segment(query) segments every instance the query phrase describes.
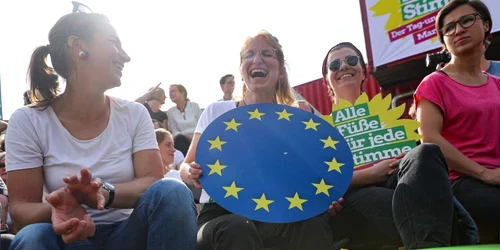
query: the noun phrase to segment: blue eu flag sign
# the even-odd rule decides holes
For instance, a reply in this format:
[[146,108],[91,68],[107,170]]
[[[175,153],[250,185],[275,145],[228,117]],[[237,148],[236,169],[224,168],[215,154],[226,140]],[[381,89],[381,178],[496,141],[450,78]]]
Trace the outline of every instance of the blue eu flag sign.
[[333,200],[338,200],[346,191],[352,178],[354,165],[352,154],[345,140],[334,127],[319,117],[303,110],[287,106],[274,104],[258,104],[245,106],[228,111],[213,121],[202,134],[197,147],[196,160],[204,172],[200,180],[205,190],[215,202],[231,212],[257,221],[275,223],[287,223],[305,220],[325,212]]

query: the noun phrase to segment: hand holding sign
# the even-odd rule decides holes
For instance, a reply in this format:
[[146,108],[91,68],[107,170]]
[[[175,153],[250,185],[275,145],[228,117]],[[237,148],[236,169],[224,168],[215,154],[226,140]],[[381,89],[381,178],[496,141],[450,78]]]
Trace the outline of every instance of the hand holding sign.
[[276,223],[289,223],[308,219],[327,211],[333,214],[341,210],[341,198],[349,186],[353,172],[353,159],[348,145],[335,128],[320,118],[303,110],[283,105],[271,104],[246,105],[245,106],[228,111],[210,123],[201,136],[196,151],[196,160],[203,171],[200,180],[211,199],[226,209],[234,213],[256,221]]
[[[415,132],[419,125],[417,121],[406,119],[399,119],[406,108],[404,104],[393,109],[388,109],[391,101],[391,96],[389,95],[384,98],[379,93],[370,102],[365,92],[357,100],[353,106],[348,101],[340,100],[339,104],[332,106],[332,115],[322,117],[327,121],[337,128],[340,133],[344,136],[352,152],[356,170],[372,166],[375,163],[381,161],[374,170],[374,175],[384,179],[384,176],[391,172],[390,166],[397,165],[402,157],[401,155],[411,150],[416,147],[416,143],[421,137]],[[394,158],[398,162],[393,164],[391,161],[383,161],[383,160]]]

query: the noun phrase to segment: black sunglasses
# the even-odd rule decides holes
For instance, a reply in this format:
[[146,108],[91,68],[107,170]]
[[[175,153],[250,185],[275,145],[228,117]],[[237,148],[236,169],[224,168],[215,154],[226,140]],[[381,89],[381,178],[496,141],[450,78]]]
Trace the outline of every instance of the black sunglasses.
[[342,65],[343,61],[348,65],[352,67],[357,65],[359,62],[359,58],[358,56],[348,55],[350,56],[346,56],[342,61],[339,59],[333,60],[329,65],[329,70],[333,72],[335,72],[339,70]]
[[0,163],[0,168],[5,168],[6,164],[4,163]]
[[93,13],[91,9],[87,6],[84,4],[74,1],[72,1],[73,6],[73,10],[72,13]]

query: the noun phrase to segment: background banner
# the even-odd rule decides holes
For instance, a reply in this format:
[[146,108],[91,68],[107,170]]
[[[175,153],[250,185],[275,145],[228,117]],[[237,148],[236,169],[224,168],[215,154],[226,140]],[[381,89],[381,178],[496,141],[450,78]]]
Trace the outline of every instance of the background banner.
[[[361,0],[365,1],[366,13],[362,13],[368,22],[368,26],[370,38],[369,40],[373,62],[373,66],[376,67],[441,47],[435,28],[435,24],[436,16],[439,11],[450,0]],[[492,33],[500,30],[500,15],[496,15],[494,10],[500,9],[500,0],[482,0],[488,7],[492,15],[493,22]]]

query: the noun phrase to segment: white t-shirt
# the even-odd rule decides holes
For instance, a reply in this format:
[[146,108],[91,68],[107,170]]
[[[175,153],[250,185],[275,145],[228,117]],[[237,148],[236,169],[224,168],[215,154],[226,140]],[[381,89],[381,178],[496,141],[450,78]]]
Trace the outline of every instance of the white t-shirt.
[[182,163],[183,162],[185,158],[181,151],[177,150],[176,150],[174,154],[174,158],[172,166],[173,166],[173,169],[179,170],[180,163]]
[[[213,103],[206,108],[199,119],[198,124],[194,132],[202,134],[204,130],[208,127],[210,123],[216,119],[221,115],[237,107],[235,101],[224,101],[222,102],[217,102]],[[200,198],[200,203],[209,203],[210,198],[203,188]]]
[[[79,175],[81,168],[88,168],[92,175],[112,184],[128,182],[135,179],[132,155],[139,151],[150,149],[158,149],[154,129],[148,112],[142,104],[122,100],[110,97],[110,115],[108,124],[104,131],[94,139],[86,140],[79,140],[75,138],[64,128],[51,107],[41,110],[34,108],[23,107],[14,112],[10,119],[6,139],[6,145],[9,149],[6,159],[8,171],[36,168],[43,167],[44,185],[48,192],[52,192],[66,185],[62,179],[66,174],[73,173]],[[134,209],[120,209],[112,208],[99,211],[95,209],[86,208],[96,224],[109,224],[121,221],[129,217]]]
[[180,134],[193,134],[199,119],[202,112],[198,104],[193,102],[187,102],[186,106],[183,113],[175,106],[167,110],[168,122],[168,128],[172,135],[176,136]]

